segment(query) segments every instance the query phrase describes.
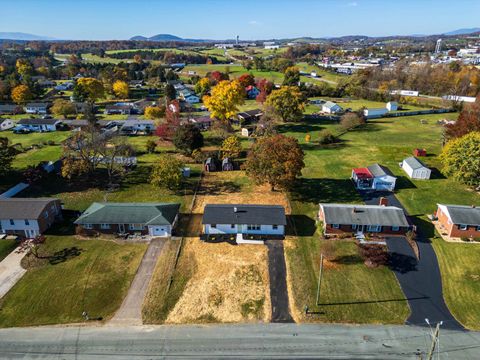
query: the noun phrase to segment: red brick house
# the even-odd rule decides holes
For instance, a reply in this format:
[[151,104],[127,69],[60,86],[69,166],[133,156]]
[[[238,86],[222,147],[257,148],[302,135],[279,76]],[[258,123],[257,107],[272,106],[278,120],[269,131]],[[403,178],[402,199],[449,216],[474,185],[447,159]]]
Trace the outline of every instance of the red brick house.
[[319,205],[318,219],[322,222],[325,235],[338,235],[362,233],[373,233],[381,235],[404,235],[412,228],[405,215],[403,209],[394,206],[374,205],[338,204],[328,204],[324,203]]
[[449,237],[468,238],[480,238],[480,208],[475,206],[447,205],[441,204],[437,204],[438,208],[435,214],[441,227],[446,231]]

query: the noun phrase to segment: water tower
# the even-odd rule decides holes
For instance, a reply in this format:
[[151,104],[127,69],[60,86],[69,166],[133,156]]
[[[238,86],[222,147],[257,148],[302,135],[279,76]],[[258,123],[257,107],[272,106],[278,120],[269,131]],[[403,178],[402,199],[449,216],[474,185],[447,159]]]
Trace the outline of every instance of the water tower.
[[442,40],[441,38],[437,40],[435,49],[435,53],[439,53],[441,52],[441,48]]

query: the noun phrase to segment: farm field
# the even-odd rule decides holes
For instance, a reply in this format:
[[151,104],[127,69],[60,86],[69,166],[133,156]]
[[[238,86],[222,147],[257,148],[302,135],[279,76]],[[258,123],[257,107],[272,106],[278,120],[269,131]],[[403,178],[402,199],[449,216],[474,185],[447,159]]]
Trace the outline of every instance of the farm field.
[[[310,143],[305,143],[304,138],[307,133],[311,134],[313,143],[318,136],[318,132],[323,129],[335,130],[337,125],[327,122],[317,121],[280,125],[280,132],[296,137],[302,145],[306,153],[304,175],[290,196],[293,214],[307,215],[309,219],[302,219],[307,226],[314,227],[313,220],[320,202],[361,202],[349,179],[353,167],[366,166],[376,162],[386,166],[397,176],[397,195],[410,213],[416,216],[418,224],[424,227],[429,237],[434,238],[433,228],[425,219],[425,214],[430,214],[436,209],[436,203],[451,203],[468,205],[480,202],[480,196],[461,184],[446,178],[438,171],[440,164],[437,156],[440,152],[442,127],[436,124],[439,119],[456,119],[457,114],[416,116],[394,119],[371,120],[364,128],[349,132],[342,136],[340,143],[323,147]],[[439,259],[444,285],[444,291],[447,304],[453,313],[464,325],[476,328],[480,317],[480,312],[477,308],[470,306],[472,299],[478,299],[478,282],[475,274],[480,274],[480,268],[475,261],[480,255],[480,247],[469,244],[447,244],[438,239],[432,240]],[[318,253],[320,245],[314,236],[301,236],[298,243],[286,249],[287,259],[290,269],[291,280],[298,288],[292,287],[297,311],[301,311],[306,302],[313,302],[318,270]],[[410,180],[397,164],[404,158],[411,155],[412,150],[417,147],[425,147],[430,155],[422,160],[435,170],[430,181]],[[399,321],[399,318],[393,319],[391,309],[387,310],[394,303],[379,303],[375,311],[383,321]],[[330,286],[337,286],[333,268],[325,270],[325,284],[331,272],[332,285],[325,285],[325,297],[334,296],[335,290],[328,290]],[[363,314],[359,310],[348,317],[361,321]],[[364,308],[357,305],[343,306],[343,313],[350,307]],[[334,316],[325,315],[328,321],[336,320]],[[361,293],[356,301],[366,301]],[[353,251],[346,245],[340,251]],[[467,269],[462,264],[472,264]],[[351,270],[355,268],[355,264],[349,265]],[[326,320],[320,315],[317,320]],[[387,276],[394,276],[389,270]],[[465,257],[460,263],[459,256]],[[419,120],[427,120],[422,125]]]
[[7,327],[72,323],[83,322],[82,312],[86,310],[91,319],[107,320],[112,316],[123,300],[137,269],[146,248],[146,244],[121,244],[102,239],[78,240],[71,232],[60,229],[60,235],[55,234],[55,230],[46,234],[47,240],[41,250],[42,260],[35,262],[23,277],[7,294],[0,303],[0,327]]
[[217,71],[225,72],[227,67],[229,70],[231,79],[240,77],[242,75],[247,73],[251,73],[255,77],[260,79],[264,78],[277,84],[281,84],[283,80],[283,74],[279,72],[273,71],[268,71],[246,70],[243,66],[239,65],[217,64],[207,65],[191,65],[187,65],[181,73],[186,74],[190,71],[195,71],[197,75],[201,76],[205,76],[208,72]]

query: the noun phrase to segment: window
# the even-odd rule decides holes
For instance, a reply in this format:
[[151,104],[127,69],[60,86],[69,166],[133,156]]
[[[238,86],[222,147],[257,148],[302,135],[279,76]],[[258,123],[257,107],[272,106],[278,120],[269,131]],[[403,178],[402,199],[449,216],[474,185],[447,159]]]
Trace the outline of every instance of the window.
[[257,231],[261,229],[261,226],[259,225],[247,225],[247,230],[253,231]]
[[235,224],[231,224],[231,228],[234,229],[235,228]]
[[278,225],[272,225],[272,229],[275,230],[279,229],[278,228]]
[[84,229],[93,229],[93,225],[91,224],[85,224],[83,225]]
[[212,228],[216,228],[217,227],[216,224],[211,224],[210,227]]
[[399,229],[399,226],[392,226],[392,231],[399,231],[400,227]]
[[381,230],[381,226],[379,225],[369,225],[367,228],[368,231],[373,232],[380,232]]
[[460,230],[467,230],[468,228],[468,226],[464,224],[460,224],[459,227]]
[[352,230],[356,230],[357,228],[357,224],[352,224]]
[[101,229],[110,229],[110,224],[101,224]]
[[10,225],[14,225],[14,220],[12,219],[10,219]]
[[25,225],[30,225],[29,220],[27,219],[23,220],[25,221]]
[[143,228],[142,224],[129,224],[129,229],[132,230],[142,230]]
[[341,228],[340,227],[340,224],[332,224],[332,228],[337,229]]
[[477,226],[476,230],[479,231],[480,231],[480,225],[478,226]]

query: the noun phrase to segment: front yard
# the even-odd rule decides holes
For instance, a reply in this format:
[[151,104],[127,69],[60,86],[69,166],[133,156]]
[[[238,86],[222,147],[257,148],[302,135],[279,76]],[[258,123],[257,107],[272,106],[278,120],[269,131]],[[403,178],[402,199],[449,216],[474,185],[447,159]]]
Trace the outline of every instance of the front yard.
[[86,311],[91,319],[108,320],[121,304],[139,265],[147,244],[118,243],[104,239],[81,240],[72,235],[56,235],[68,232],[63,228],[58,228],[47,235],[46,244],[41,249],[41,255],[46,258],[32,266],[23,277],[7,294],[0,302],[0,326],[5,327],[57,324],[83,322],[82,312]]

